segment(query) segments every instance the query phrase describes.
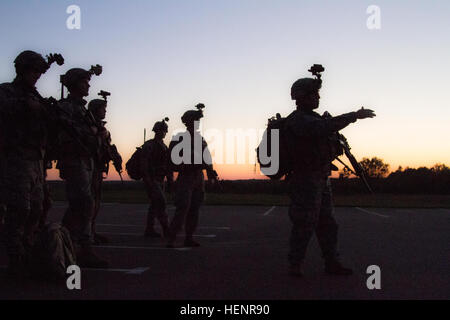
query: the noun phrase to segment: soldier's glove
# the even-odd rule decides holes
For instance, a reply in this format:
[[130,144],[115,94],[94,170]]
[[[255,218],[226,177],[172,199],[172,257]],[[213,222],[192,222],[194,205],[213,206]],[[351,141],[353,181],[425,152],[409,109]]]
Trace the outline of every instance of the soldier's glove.
[[376,116],[373,110],[369,109],[364,109],[364,107],[363,107],[355,112],[357,119],[359,119],[372,118]]

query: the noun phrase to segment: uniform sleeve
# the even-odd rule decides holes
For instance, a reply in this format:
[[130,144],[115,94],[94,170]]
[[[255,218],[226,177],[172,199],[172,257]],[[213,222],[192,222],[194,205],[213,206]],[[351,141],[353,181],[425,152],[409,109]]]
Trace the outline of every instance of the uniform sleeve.
[[203,138],[202,142],[203,150],[203,160],[206,165],[212,169],[212,157],[206,141]]
[[300,136],[310,137],[317,136],[327,136],[344,128],[357,120],[356,113],[353,112],[345,114],[339,116],[327,118],[316,118],[312,116],[306,115],[299,115],[295,118],[291,127],[295,135]]
[[6,122],[9,118],[14,116],[15,114],[20,113],[25,106],[24,99],[20,99],[9,94],[8,93],[6,89],[0,87],[0,114],[2,118]]
[[144,144],[142,147],[142,151],[140,159],[140,166],[142,174],[144,178],[148,176],[149,172],[149,164],[150,150],[148,143],[144,143]]

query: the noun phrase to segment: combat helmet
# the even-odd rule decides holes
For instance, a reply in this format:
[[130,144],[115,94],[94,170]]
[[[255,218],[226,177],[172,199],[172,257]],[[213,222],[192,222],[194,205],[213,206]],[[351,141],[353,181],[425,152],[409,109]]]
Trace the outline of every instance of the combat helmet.
[[69,88],[71,87],[80,81],[85,79],[90,80],[91,78],[91,73],[88,71],[84,69],[80,68],[73,68],[69,70],[65,73],[65,74],[61,76],[61,83],[65,86]]
[[45,73],[49,68],[48,62],[44,59],[42,55],[30,50],[27,50],[22,52],[18,55],[14,61],[15,68],[17,73],[20,74],[30,69],[35,69],[41,73]]
[[94,99],[90,101],[88,105],[88,110],[94,113],[95,113],[98,108],[106,106],[107,103],[108,102],[103,99]]
[[316,92],[321,89],[322,82],[321,77],[321,73],[325,70],[323,66],[318,64],[314,64],[308,71],[312,73],[316,78],[301,78],[294,82],[291,88],[291,96],[292,100],[295,100],[306,95]]
[[170,121],[168,117],[166,117],[161,121],[157,121],[154,125],[152,129],[152,131],[156,133],[157,132],[163,132],[167,133],[168,131],[168,126],[166,122]]
[[198,110],[189,110],[185,112],[181,118],[181,121],[186,125],[191,122],[200,120],[203,116],[203,110],[205,107],[205,105],[201,103],[200,103],[195,106],[195,108]]
[[111,93],[103,90],[102,90],[97,94],[103,97],[103,99],[94,99],[89,102],[88,106],[88,110],[94,113],[95,113],[98,108],[102,107],[106,107],[107,103],[107,97],[111,95]]
[[60,80],[61,84],[66,87],[70,87],[74,85],[78,82],[85,79],[90,80],[92,75],[94,74],[98,76],[102,74],[102,66],[97,64],[98,65],[93,66],[88,70],[87,70],[80,68],[73,68],[69,70],[63,75],[61,75]]

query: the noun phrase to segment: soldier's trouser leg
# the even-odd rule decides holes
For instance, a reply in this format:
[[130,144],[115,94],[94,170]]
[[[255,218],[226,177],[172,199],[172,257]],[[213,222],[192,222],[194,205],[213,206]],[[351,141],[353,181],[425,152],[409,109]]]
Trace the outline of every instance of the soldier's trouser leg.
[[160,223],[163,230],[167,231],[169,225],[168,220],[168,216],[166,210],[166,201],[163,189],[163,183],[157,182],[155,181],[151,186],[148,191],[150,198],[151,203],[148,210],[147,221],[147,230],[149,231],[154,230],[155,217]]
[[184,181],[177,181],[174,199],[174,203],[176,208],[174,216],[170,224],[170,234],[173,239],[180,231],[183,227],[185,220],[191,205],[192,189],[192,185]]
[[289,210],[289,216],[293,225],[291,230],[290,241],[290,250],[288,256],[289,261],[291,265],[298,265],[303,262],[309,242],[316,229],[317,223],[319,219],[320,209],[322,201],[322,192],[326,183],[326,179],[317,180],[312,177],[305,177],[290,182],[290,192],[291,204]]
[[77,167],[69,167],[62,170],[62,176],[66,182],[66,190],[69,207],[63,219],[63,224],[67,227],[71,234],[72,239],[76,243],[82,246],[89,246],[92,242],[92,221],[94,213],[94,199],[92,193],[92,170],[87,169],[84,167]]
[[7,170],[6,169],[6,159],[2,156],[4,155],[0,155],[0,228],[1,230],[4,225],[4,221],[6,214],[6,190],[4,186],[5,182],[6,174]]
[[7,251],[10,261],[19,261],[26,262],[30,255],[35,233],[37,230],[39,220],[42,214],[43,190],[43,182],[42,161],[27,161],[15,159],[9,166],[10,170],[7,174],[6,181],[7,191],[7,211],[5,219],[5,239]]
[[318,221],[316,229],[316,234],[319,244],[321,248],[324,259],[328,261],[336,259],[338,254],[337,251],[337,238],[338,226],[334,217],[334,209],[332,197],[332,193],[330,183],[328,179],[327,185],[324,189],[322,196],[322,202]]
[[95,236],[96,230],[96,220],[100,210],[101,204],[102,192],[102,188],[103,176],[101,172],[94,171],[93,175],[92,184],[92,193],[94,200],[94,211],[92,221],[92,232]]
[[199,216],[199,211],[204,199],[204,192],[200,187],[196,187],[192,193],[191,200],[191,204],[186,217],[185,225],[185,229],[186,239],[192,239],[193,235],[196,230],[198,224]]
[[49,185],[46,181],[44,181],[43,188],[44,199],[43,202],[43,212],[40,219],[39,224],[40,228],[44,227],[47,221],[48,215],[49,212],[52,207],[52,200]]

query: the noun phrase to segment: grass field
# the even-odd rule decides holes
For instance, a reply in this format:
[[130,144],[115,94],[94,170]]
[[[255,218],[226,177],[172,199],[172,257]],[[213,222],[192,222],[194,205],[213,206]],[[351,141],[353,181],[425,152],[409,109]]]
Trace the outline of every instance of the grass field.
[[[346,195],[338,195],[334,196],[336,206],[349,207],[349,206],[368,207],[385,207],[408,208],[450,208],[450,195],[405,195],[383,194],[370,195],[366,194]],[[289,205],[289,199],[287,195],[273,194],[244,194],[222,193],[206,193],[205,204],[210,205],[243,205],[284,206]],[[103,191],[103,202],[132,203],[144,203],[148,202],[147,196],[143,189],[125,189],[121,190],[109,190],[107,189]],[[61,201],[66,200],[63,189],[52,190],[54,200]],[[167,194],[168,203],[172,203],[172,198],[170,194]]]

